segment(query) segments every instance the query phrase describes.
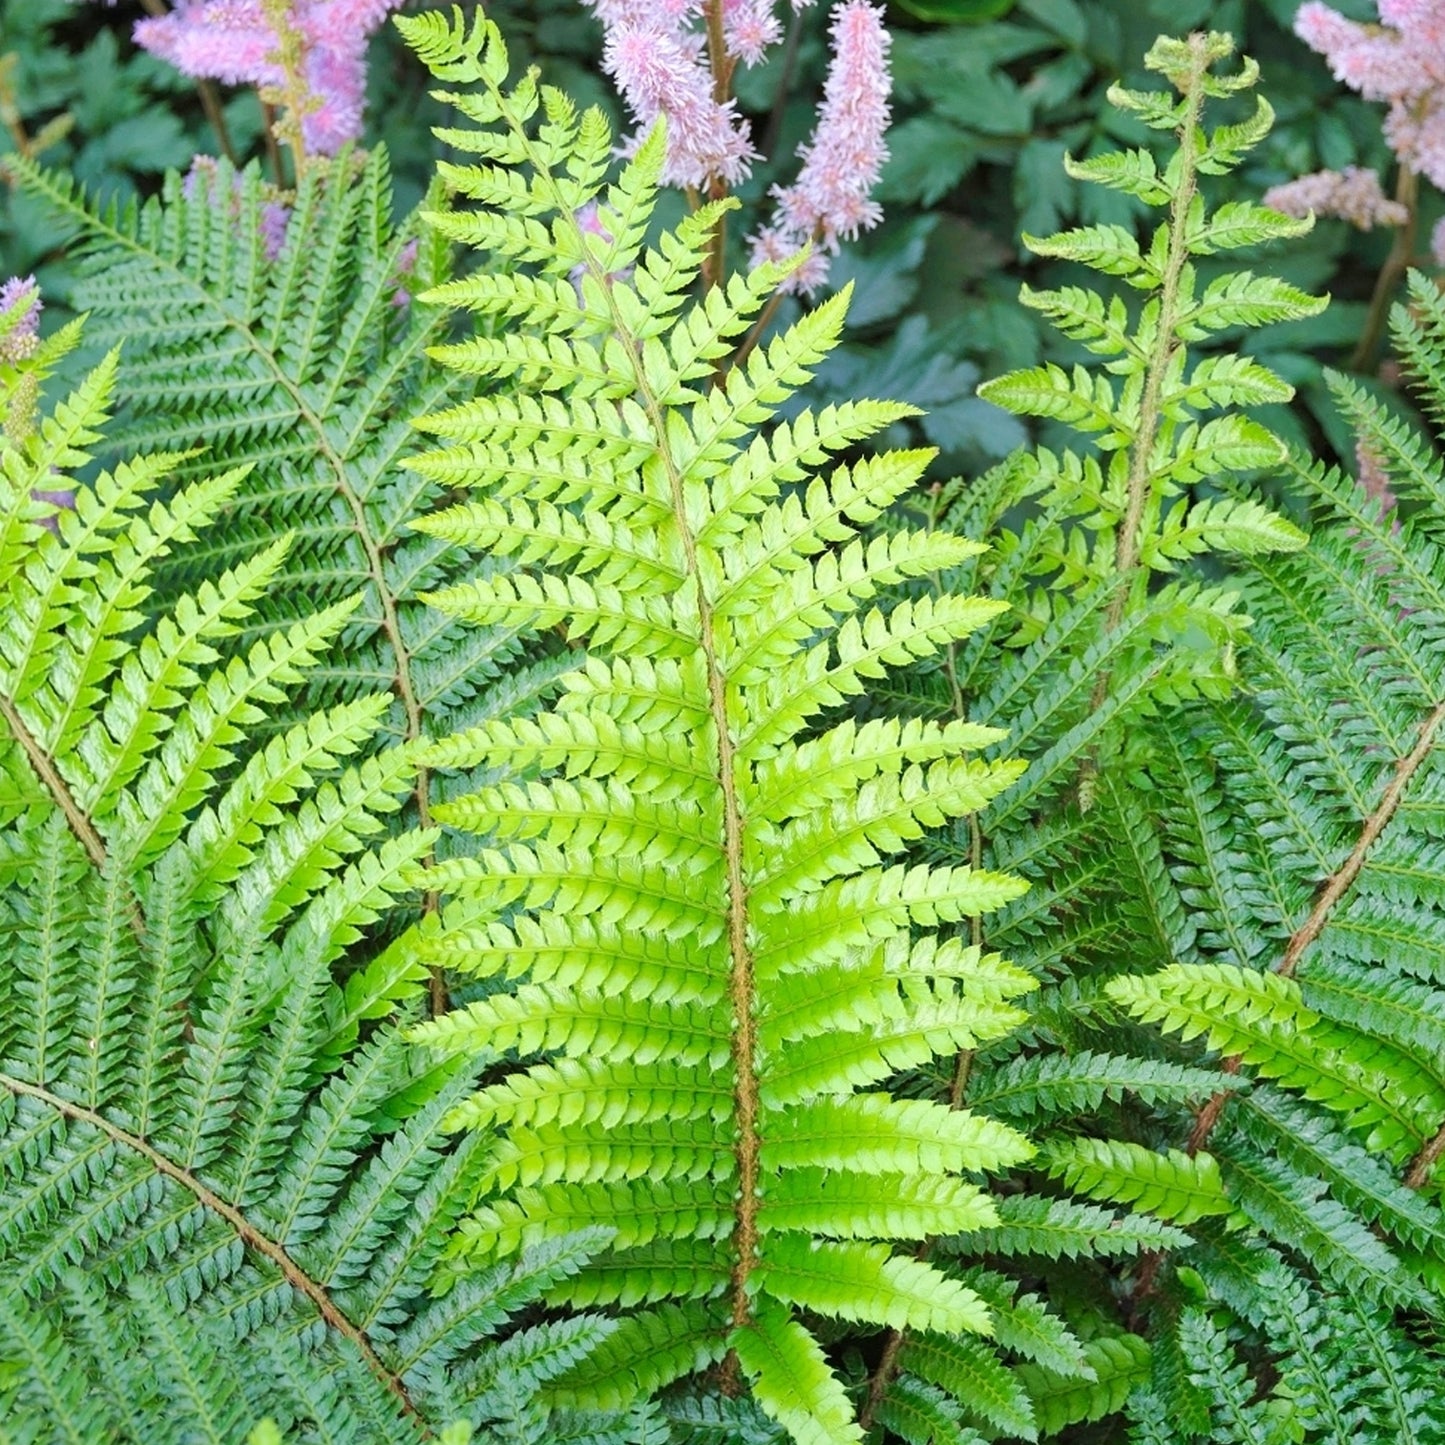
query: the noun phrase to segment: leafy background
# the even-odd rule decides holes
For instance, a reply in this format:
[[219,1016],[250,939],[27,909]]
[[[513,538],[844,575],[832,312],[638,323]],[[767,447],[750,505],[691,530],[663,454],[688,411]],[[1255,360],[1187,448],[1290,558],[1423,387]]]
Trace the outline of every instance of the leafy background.
[[[913,402],[928,412],[923,422],[902,424],[942,450],[935,475],[972,474],[1025,439],[1020,423],[973,396],[979,380],[1045,359],[1079,359],[1016,300],[1021,280],[1035,286],[1069,283],[1068,267],[1031,259],[1018,240],[1073,224],[1126,220],[1132,201],[1068,179],[1060,163],[1065,152],[1085,157],[1125,144],[1163,144],[1105,103],[1110,83],[1141,84],[1140,59],[1155,35],[1201,25],[1230,31],[1263,68],[1263,90],[1279,114],[1275,132],[1215,196],[1256,198],[1269,186],[1315,169],[1359,164],[1390,174],[1377,108],[1346,91],[1290,30],[1297,0],[903,0],[890,6],[895,86],[892,156],[881,189],[887,219],[847,251],[833,272],[837,282],[859,281],[845,345],[815,382],[810,402],[855,395],[865,375],[871,392]],[[42,158],[117,200],[157,192],[165,171],[219,148],[193,84],[130,44],[137,2],[104,9],[67,0],[29,0],[0,7],[0,106],[6,122],[0,152],[16,147],[15,121],[33,138],[50,121],[66,127]],[[1290,438],[1349,455],[1352,450],[1328,402],[1321,370],[1344,362],[1363,324],[1369,293],[1391,238],[1327,219],[1306,239],[1271,253],[1271,269],[1304,289],[1330,292],[1334,304],[1319,318],[1265,329],[1248,346],[1300,390],[1290,414],[1265,419]],[[825,62],[825,6],[802,11],[789,38],[762,67],[738,74],[739,95],[766,159],[741,194],[753,209],[793,166],[793,149],[809,128]],[[385,140],[392,159],[399,212],[420,199],[438,150],[429,128],[440,118],[420,68],[388,26],[373,44],[367,138]],[[618,119],[615,99],[595,66],[601,31],[577,0],[497,0],[487,6],[515,53],[583,103],[600,102]],[[75,261],[60,249],[51,218],[33,199],[0,194],[0,275],[36,272],[49,305],[64,305]],[[261,154],[261,113],[252,91],[223,92],[223,113],[234,151],[243,159]],[[1426,199],[1420,234],[1426,235],[1442,204]],[[1346,3],[1340,9],[1367,19],[1371,6]]]

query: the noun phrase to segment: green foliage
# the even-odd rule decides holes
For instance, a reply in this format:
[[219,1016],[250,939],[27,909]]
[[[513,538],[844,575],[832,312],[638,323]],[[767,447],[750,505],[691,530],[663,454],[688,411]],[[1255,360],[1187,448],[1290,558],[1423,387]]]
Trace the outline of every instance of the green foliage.
[[420,238],[416,217],[394,224],[388,157],[381,149],[310,168],[291,206],[279,254],[269,255],[262,184],[256,167],[239,177],[225,163],[186,184],[172,176],[162,197],[141,207],[111,208],[87,200],[68,179],[19,159],[12,163],[23,184],[77,234],[86,258],[74,300],[91,314],[90,333],[109,346],[123,344],[120,382],[130,404],[115,437],[127,449],[165,448],[204,437],[205,453],[180,465],[181,475],[221,462],[253,468],[230,502],[224,529],[165,568],[160,584],[169,598],[287,532],[296,536],[282,585],[251,626],[258,633],[361,589],[363,601],[311,680],[308,700],[323,703],[369,690],[394,692],[387,730],[405,740],[485,717],[493,707],[523,706],[557,669],[528,670],[540,649],[524,652],[511,633],[446,625],[416,597],[456,575],[439,542],[405,533],[405,522],[438,500],[442,488],[425,478],[400,479],[398,464],[416,448],[407,415],[454,403],[471,394],[472,382],[436,368],[427,352],[445,339],[446,314],[410,296],[446,276],[448,248]]
[[[385,836],[417,766],[412,749],[370,750],[389,701],[377,693],[338,703],[256,742],[256,724],[289,700],[361,603],[352,597],[256,637],[247,628],[282,573],[289,537],[238,560],[157,614],[150,584],[157,561],[204,538],[244,478],[236,469],[160,489],[186,455],[154,454],[76,483],[74,509],[35,499],[84,467],[104,428],[117,365],[114,355],[51,406],[38,387],[79,335],[73,323],[27,357],[0,362],[0,399],[8,419],[0,450],[0,809],[0,924],[7,967],[0,974],[0,1411],[6,1440],[236,1440],[264,1415],[296,1441],[418,1439],[426,1419],[492,1423],[505,1440],[557,1440],[570,1426],[539,1404],[538,1390],[611,1328],[595,1316],[525,1327],[488,1346],[513,1315],[575,1273],[606,1231],[570,1235],[477,1275],[442,1301],[426,1295],[449,1226],[461,1215],[483,1162],[480,1138],[448,1150],[438,1126],[471,1084],[454,1069],[422,1070],[394,1014],[413,1015],[420,975],[405,941],[361,949],[397,896],[402,870],[429,852],[432,832]],[[619,1438],[630,1425],[593,1418],[593,1438]]]
[[[1241,1246],[1213,1240],[1186,1256],[1213,1293],[1264,1336],[1265,1351],[1288,1372],[1279,1408],[1324,1439],[1438,1438],[1439,1407],[1410,1383],[1439,1371],[1432,1330],[1417,1323],[1441,1317],[1442,1218],[1435,1169],[1445,1135],[1445,1089],[1437,1037],[1439,895],[1433,883],[1442,685],[1434,649],[1445,472],[1432,448],[1351,382],[1335,378],[1336,399],[1395,492],[1384,499],[1331,469],[1295,465],[1295,480],[1311,501],[1316,526],[1307,555],[1252,564],[1244,602],[1256,620],[1245,664],[1251,699],[1191,712],[1159,771],[1154,800],[1173,858],[1160,890],[1174,889],[1199,922],[1195,943],[1162,971],[1112,980],[1107,994],[1133,1017],[1230,1057],[1240,1074],[1269,1082],[1215,1103],[1195,1122],[1190,1148],[1209,1142],[1229,1201],[1252,1226]],[[1396,336],[1431,411],[1439,405],[1445,319],[1433,286],[1414,279],[1411,312],[1396,315]],[[1223,1439],[1274,1438],[1275,1416],[1242,1410],[1234,1372],[1222,1367],[1203,1383]]]
[[[645,247],[663,147],[655,132],[611,185],[609,129],[530,76],[507,90],[508,55],[493,26],[456,17],[401,22],[416,49],[442,81],[474,87],[443,94],[474,126],[444,132],[472,162],[443,170],[461,204],[430,218],[439,231],[527,269],[446,284],[430,294],[479,315],[483,334],[442,351],[443,362],[495,378],[496,389],[420,423],[440,444],[415,465],[474,496],[416,526],[517,560],[515,573],[473,576],[429,599],[448,613],[487,625],[563,627],[590,651],[554,709],[531,722],[485,724],[425,752],[433,766],[534,765],[535,779],[483,787],[436,810],[441,822],[488,834],[495,845],[428,870],[425,881],[454,900],[422,957],[510,985],[413,1032],[446,1055],[519,1058],[450,1116],[454,1125],[502,1129],[449,1267],[461,1285],[479,1262],[590,1223],[613,1227],[612,1246],[555,1297],[616,1308],[617,1332],[552,1391],[570,1405],[620,1406],[712,1365],[749,1382],[754,1400],[798,1442],[862,1439],[853,1401],[825,1355],[815,1319],[914,1331],[939,1342],[929,1366],[946,1375],[947,1337],[990,1332],[989,1310],[974,1288],[892,1245],[995,1225],[997,1212],[970,1175],[1019,1162],[1032,1150],[1014,1129],[941,1104],[889,1097],[893,1073],[1001,1036],[1023,1017],[1011,1001],[1033,982],[997,957],[930,929],[997,908],[1025,887],[1007,874],[891,862],[926,830],[977,810],[1018,778],[1017,764],[976,759],[996,730],[889,721],[828,727],[828,712],[894,664],[936,654],[996,616],[999,604],[966,596],[871,606],[885,587],[964,563],[980,546],[934,530],[897,531],[865,543],[855,533],[916,481],[928,455],[906,451],[821,471],[829,454],[884,427],[901,409],[863,401],[770,426],[775,410],[834,344],[848,297],[835,298],[731,368],[724,359],[787,272],[773,266],[688,298],[719,205],[709,205]],[[949,1417],[952,1407],[923,1387],[888,1408]],[[578,224],[596,203],[600,233]],[[1009,1415],[1005,1380],[992,1418]]]
[[[991,400],[1070,424],[1089,439],[1087,449],[1042,449],[1013,459],[971,485],[938,489],[925,515],[954,529],[997,536],[996,550],[930,582],[929,592],[984,591],[1012,609],[948,653],[941,669],[918,668],[899,697],[924,716],[1014,722],[1009,745],[1031,760],[1023,779],[928,847],[928,857],[1023,872],[1034,888],[974,930],[973,942],[1005,952],[1040,978],[1027,1030],[967,1054],[951,1073],[920,1071],[915,1088],[1027,1126],[1042,1148],[1018,1185],[1039,1191],[999,1199],[999,1225],[939,1242],[937,1252],[960,1268],[980,1258],[1047,1279],[1069,1325],[1111,1365],[1096,1381],[1082,1363],[1058,1372],[1034,1418],[1041,1434],[1120,1410],[1133,1385],[1161,1370],[1150,1351],[1168,1339],[1119,1336],[1102,1302],[1123,1278],[1142,1291],[1166,1254],[1231,1243],[1257,1216],[1230,1191],[1226,1162],[1157,1126],[1178,1105],[1204,1105],[1243,1092],[1248,1082],[1201,1059],[1174,1057],[1122,1019],[1107,980],[1143,960],[1173,960],[1193,948],[1198,925],[1171,877],[1172,849],[1140,781],[1169,782],[1166,741],[1201,702],[1231,695],[1251,610],[1221,573],[1238,559],[1299,553],[1305,534],[1247,493],[1253,472],[1281,464],[1287,449],[1246,409],[1284,400],[1292,389],[1263,366],[1238,355],[1197,355],[1199,345],[1241,327],[1309,316],[1323,304],[1268,277],[1236,269],[1203,280],[1202,259],[1298,234],[1299,225],[1250,204],[1210,205],[1209,178],[1234,167],[1269,128],[1269,106],[1251,100],[1252,120],[1211,125],[1214,106],[1241,106],[1258,73],[1248,60],[1227,74],[1228,37],[1198,34],[1187,42],[1159,41],[1145,61],[1174,91],[1115,90],[1116,102],[1150,126],[1175,133],[1177,152],[1165,161],[1141,149],[1069,163],[1073,174],[1165,214],[1143,234],[1114,221],[1029,243],[1040,253],[1115,279],[1104,294],[1082,285],[1026,292],[1023,300],[1091,354],[1090,365],[1012,373],[982,389]],[[1249,1028],[1247,1009],[1216,1010],[1219,1028]],[[1336,1222],[1311,1228],[1338,1250],[1346,1241]],[[1041,1365],[1012,1364],[1031,1394]],[[1089,1200],[1050,1198],[1046,1177]]]

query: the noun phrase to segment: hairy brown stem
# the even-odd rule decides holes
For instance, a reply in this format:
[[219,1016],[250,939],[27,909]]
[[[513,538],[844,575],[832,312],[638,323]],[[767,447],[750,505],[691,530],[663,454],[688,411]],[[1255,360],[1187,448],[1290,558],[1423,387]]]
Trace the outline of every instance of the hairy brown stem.
[[1366,821],[1356,844],[1346,861],[1321,890],[1309,916],[1291,938],[1276,971],[1287,978],[1293,975],[1304,952],[1321,934],[1332,910],[1358,878],[1370,849],[1398,810],[1409,782],[1429,755],[1440,727],[1445,721],[1445,701],[1438,705],[1421,726],[1415,745],[1406,757],[1397,761],[1394,773],[1377,807]]
[[156,1171],[190,1193],[202,1206],[226,1222],[249,1250],[274,1264],[288,1284],[310,1301],[328,1326],[355,1346],[369,1367],[412,1419],[420,1419],[402,1379],[382,1362],[365,1333],[344,1314],[323,1285],[308,1275],[279,1242],[270,1238],[250,1223],[240,1210],[209,1188],[194,1174],[165,1156],[142,1138],[114,1124],[99,1113],[76,1104],[40,1087],[0,1072],[0,1086],[16,1096],[37,1100],[69,1120],[88,1125],[146,1160]]
[[1407,1187],[1416,1190],[1423,1188],[1430,1179],[1435,1165],[1445,1151],[1445,1122],[1440,1129],[1421,1149],[1413,1159],[1403,1180]]
[[275,106],[263,99],[261,103],[263,120],[263,137],[268,160],[276,186],[284,188],[286,185],[285,167],[276,133],[277,110]]
[[[714,100],[720,104],[729,100],[736,59],[728,53],[723,24],[723,0],[705,0],[704,9],[709,63],[712,75]],[[708,253],[703,264],[702,277],[705,291],[725,281],[725,262],[727,219],[725,214],[720,216],[713,230]],[[723,200],[728,194],[727,182],[715,175],[708,184],[709,200]]]
[[1384,332],[1393,297],[1414,256],[1418,230],[1418,176],[1409,166],[1402,164],[1396,181],[1395,200],[1406,208],[1406,221],[1397,228],[1393,245],[1375,281],[1364,328],[1348,362],[1349,370],[1364,371],[1371,364]]
[[[1445,716],[1445,702],[1435,708],[1422,725],[1411,753],[1396,762],[1394,773],[1374,811],[1369,815],[1348,858],[1320,889],[1308,917],[1292,935],[1273,971],[1286,979],[1293,976],[1306,950],[1322,933],[1334,908],[1357,880],[1371,848],[1397,812],[1410,781],[1428,757]],[[1198,1115],[1186,1149],[1193,1155],[1203,1147],[1224,1109],[1229,1092],[1214,1095]],[[1222,1067],[1226,1073],[1237,1074],[1242,1066],[1239,1057],[1227,1059]]]
[[[747,885],[743,869],[744,825],[736,774],[736,748],[727,712],[726,679],[716,645],[713,607],[698,560],[696,539],[689,521],[682,478],[667,442],[667,416],[648,379],[642,354],[619,317],[615,317],[617,332],[632,362],[640,400],[658,439],[659,455],[668,479],[673,510],[687,570],[695,586],[699,643],[706,671],[710,716],[717,743],[717,778],[723,801],[723,842],[727,889],[726,930],[731,964],[729,990],[734,1019],[731,1049],[734,1072],[734,1110],[737,1189],[733,1235],[733,1259],[729,1287],[731,1328],[745,1328],[753,1317],[748,1285],[757,1262],[760,1234],[758,1221],[761,1141],[759,1133],[760,1089],[757,1071],[757,1024],[755,1014],[755,962],[748,938]],[[741,1388],[740,1371],[735,1352],[729,1352],[720,1370],[721,1387],[730,1394]]]
[[[1123,619],[1133,574],[1138,564],[1140,529],[1148,499],[1152,454],[1162,417],[1162,391],[1178,341],[1176,336],[1181,278],[1188,259],[1187,230],[1189,212],[1197,190],[1196,149],[1198,127],[1204,100],[1202,80],[1209,63],[1204,35],[1190,36],[1193,64],[1186,94],[1188,105],[1180,130],[1179,179],[1170,207],[1168,256],[1160,286],[1156,342],[1146,368],[1138,426],[1130,449],[1126,512],[1116,537],[1115,554],[1116,583],[1106,617],[1106,630],[1113,631]],[[1099,684],[1107,693],[1108,675],[1102,675]],[[1103,700],[1096,687],[1095,707]]]
[[776,314],[782,302],[782,292],[774,292],[758,315],[741,344],[726,366],[729,371],[743,364],[759,343],[768,326]]
[[107,855],[104,843],[87,813],[82,809],[49,755],[29,731],[13,702],[8,696],[0,695],[0,711],[15,740],[61,810],[73,834],[82,845],[92,862],[99,869],[105,866]]

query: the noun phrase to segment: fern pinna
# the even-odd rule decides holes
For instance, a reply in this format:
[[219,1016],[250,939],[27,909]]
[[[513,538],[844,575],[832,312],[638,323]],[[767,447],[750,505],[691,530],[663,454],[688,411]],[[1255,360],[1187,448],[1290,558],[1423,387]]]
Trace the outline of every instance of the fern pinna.
[[634,1436],[638,1421],[549,1417],[535,1390],[607,1334],[602,1319],[537,1324],[490,1343],[510,1316],[574,1271],[601,1237],[577,1233],[475,1277],[443,1302],[426,1296],[448,1230],[472,1193],[483,1140],[448,1147],[438,1122],[469,1090],[466,1077],[420,1069],[393,1013],[413,1009],[421,979],[404,939],[376,946],[374,926],[396,897],[401,869],[428,852],[431,833],[386,834],[412,782],[417,762],[408,749],[373,750],[390,702],[385,692],[351,698],[255,741],[265,711],[286,703],[361,604],[346,598],[256,638],[245,634],[284,571],[288,537],[239,558],[149,621],[153,567],[203,537],[246,478],[232,468],[160,492],[187,454],[159,453],[75,483],[102,435],[117,368],[113,354],[52,407],[42,400],[43,379],[80,334],[74,323],[44,343],[18,330],[21,307],[0,322],[0,938],[0,1434],[6,1442],[239,1441],[264,1417],[292,1441],[387,1442],[423,1437],[429,1424],[491,1422],[506,1439],[542,1442],[583,1427],[607,1440]]
[[523,569],[471,579],[431,596],[445,612],[486,625],[563,627],[591,650],[554,707],[531,720],[487,723],[426,749],[432,767],[532,767],[537,775],[452,799],[438,818],[497,840],[473,857],[442,862],[424,876],[453,901],[424,958],[497,981],[491,995],[416,1031],[447,1054],[546,1056],[502,1073],[451,1115],[453,1124],[504,1131],[452,1254],[457,1279],[491,1256],[580,1227],[609,1227],[611,1247],[553,1297],[618,1310],[622,1321],[602,1349],[552,1387],[554,1400],[614,1408],[714,1365],[726,1392],[741,1385],[799,1441],[861,1440],[863,1432],[812,1320],[911,1326],[942,1342],[992,1328],[984,1300],[893,1243],[988,1226],[997,1215],[971,1174],[1023,1159],[1031,1149],[1016,1131],[942,1104],[894,1099],[878,1087],[899,1069],[999,1036],[1021,1017],[1009,1000],[1033,981],[997,958],[932,929],[1016,897],[1021,881],[970,867],[933,868],[889,862],[926,828],[976,810],[1018,776],[1018,766],[973,756],[1000,734],[964,721],[822,725],[891,664],[931,654],[985,622],[1000,604],[967,596],[870,606],[885,585],[959,565],[979,544],[922,530],[862,542],[856,531],[917,481],[928,454],[895,452],[818,473],[828,458],[902,415],[902,408],[864,401],[773,424],[776,410],[835,344],[847,296],[825,303],[736,367],[725,358],[788,272],[772,266],[690,296],[723,204],[706,205],[646,247],[664,140],[654,131],[612,184],[609,128],[530,76],[507,89],[507,52],[494,27],[459,15],[398,22],[435,75],[474,89],[440,94],[474,124],[441,135],[477,163],[442,167],[461,205],[432,216],[435,227],[517,267],[452,281],[430,295],[484,317],[483,335],[438,349],[444,364],[495,379],[497,390],[420,422],[441,444],[412,465],[474,498],[419,522],[424,532],[518,559]]

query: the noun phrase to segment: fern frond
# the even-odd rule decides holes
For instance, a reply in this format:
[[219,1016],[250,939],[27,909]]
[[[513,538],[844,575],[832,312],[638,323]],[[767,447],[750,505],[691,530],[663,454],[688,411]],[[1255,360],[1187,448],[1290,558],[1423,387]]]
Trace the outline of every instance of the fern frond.
[[[25,810],[6,819],[0,913],[7,963],[0,977],[0,1406],[6,1438],[234,1442],[263,1417],[292,1434],[361,1441],[421,1438],[428,1424],[492,1408],[491,1397],[446,1377],[445,1364],[465,1353],[504,1372],[527,1355],[526,1331],[495,1344],[514,1316],[571,1272],[606,1233],[564,1242],[509,1269],[510,1287],[459,1293],[443,1328],[422,1304],[447,1231],[476,1192],[476,1148],[445,1150],[439,1126],[470,1085],[453,1070],[418,1071],[395,1015],[413,1016],[421,974],[387,936],[405,870],[432,849],[434,831],[388,836],[386,821],[413,783],[415,762],[408,748],[375,749],[388,699],[366,695],[308,715],[295,695],[359,604],[347,598],[246,640],[243,627],[281,587],[285,544],[271,544],[165,609],[152,586],[165,554],[194,548],[242,477],[189,481],[164,502],[157,493],[179,460],[172,454],[102,472],[52,533],[17,488],[26,441],[13,430],[0,445],[3,533],[26,541],[1,588],[0,723],[9,767],[24,775]],[[79,468],[101,427],[113,360],[59,407],[67,461]],[[548,1370],[535,1361],[510,1394],[540,1442],[555,1422],[537,1399]],[[295,725],[258,739],[257,724],[284,707],[301,713]],[[604,1331],[579,1324],[564,1366]],[[621,1421],[592,1417],[593,1438],[620,1441]],[[348,980],[331,971],[346,952],[355,965]]]
[[[816,1337],[817,1319],[948,1334],[990,1331],[988,1309],[964,1282],[892,1248],[897,1242],[991,1226],[997,1215],[970,1174],[1023,1160],[1031,1149],[1007,1124],[868,1091],[898,1071],[1008,1033],[1034,980],[977,949],[923,931],[986,911],[1023,892],[1023,880],[982,869],[894,862],[922,833],[980,809],[1016,781],[1019,765],[970,755],[998,741],[995,729],[889,722],[799,736],[893,664],[938,655],[1001,610],[987,597],[894,602],[891,589],[970,562],[981,545],[934,529],[857,534],[918,481],[929,453],[892,453],[822,471],[832,454],[877,432],[905,411],[865,401],[775,424],[775,413],[838,343],[848,294],[823,302],[720,375],[730,339],[747,332],[787,272],[776,266],[688,295],[716,208],[643,245],[663,150],[655,131],[608,186],[606,126],[530,76],[509,89],[501,36],[458,17],[400,22],[441,78],[476,89],[443,95],[478,128],[447,132],[474,163],[446,168],[453,203],[431,215],[437,228],[519,266],[523,280],[439,291],[470,309],[482,334],[435,354],[443,366],[493,375],[498,390],[422,421],[444,444],[417,465],[469,491],[471,499],[421,524],[432,535],[496,550],[517,562],[427,594],[439,609],[486,626],[560,628],[590,650],[555,708],[523,723],[491,724],[433,745],[426,757],[443,766],[528,766],[537,776],[485,785],[444,805],[437,818],[496,844],[427,869],[425,886],[452,895],[456,924],[427,941],[427,953],[484,978],[521,980],[415,1032],[445,1052],[518,1058],[453,1114],[453,1124],[502,1130],[477,1209],[459,1231],[446,1278],[460,1278],[493,1252],[610,1222],[613,1244],[555,1300],[607,1304],[619,1322],[604,1346],[552,1390],[571,1406],[619,1408],[716,1362],[797,1440],[862,1439],[853,1404]],[[584,233],[576,212],[594,203],[608,236],[633,235],[624,248]],[[554,284],[575,271],[577,305]]]

